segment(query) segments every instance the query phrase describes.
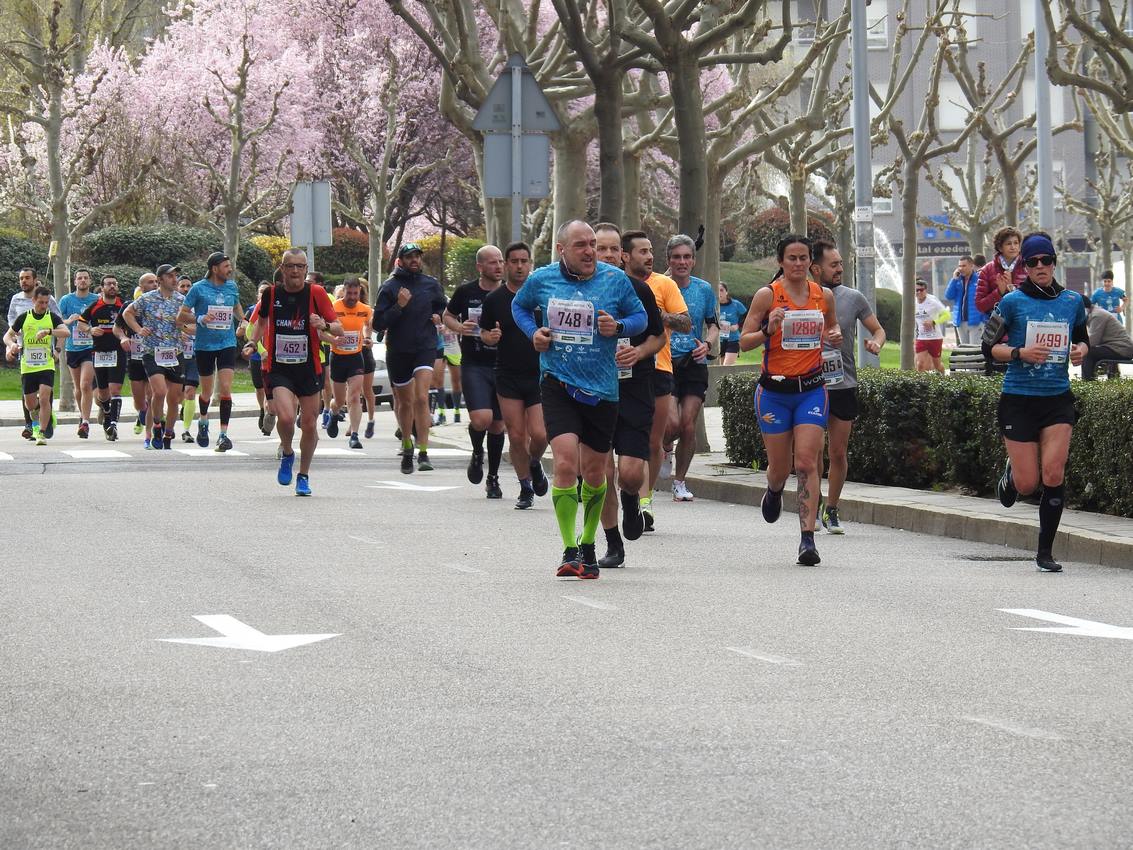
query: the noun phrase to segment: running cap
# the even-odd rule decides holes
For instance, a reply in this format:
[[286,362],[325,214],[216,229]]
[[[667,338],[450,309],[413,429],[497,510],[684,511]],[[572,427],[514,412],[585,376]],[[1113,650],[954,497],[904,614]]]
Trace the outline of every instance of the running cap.
[[423,254],[423,251],[417,243],[413,242],[408,242],[401,246],[398,251],[398,258],[401,258],[413,253],[419,253]]
[[1023,242],[1020,255],[1024,260],[1034,256],[1040,256],[1045,255],[1052,256],[1056,256],[1056,252],[1053,244],[1050,238],[1043,234],[1030,234]]
[[208,255],[207,264],[209,271],[214,267],[230,259],[221,250]]
[[168,264],[162,264],[155,269],[155,274],[159,276],[169,273],[176,273],[180,272],[180,268],[174,265]]

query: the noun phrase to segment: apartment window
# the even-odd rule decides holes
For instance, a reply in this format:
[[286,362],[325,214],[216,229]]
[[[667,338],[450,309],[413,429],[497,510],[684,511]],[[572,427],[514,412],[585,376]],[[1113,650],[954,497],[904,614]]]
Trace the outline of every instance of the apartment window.
[[[980,19],[974,15],[979,11],[977,0],[959,0],[958,6],[958,10],[961,14],[961,20],[967,35],[967,39],[970,43],[978,38],[978,34]],[[1028,0],[1023,0],[1023,2],[1028,2]]]
[[888,17],[889,19],[888,0],[873,0],[866,10],[866,19],[868,31],[867,44],[869,49],[888,49],[889,42]]
[[[1052,126],[1056,127],[1064,122],[1064,89],[1058,86],[1050,85],[1050,109]],[[1036,90],[1034,78],[1024,80],[1021,95],[1022,107],[1024,116],[1036,113]]]
[[[1020,29],[1020,36],[1023,40],[1029,35],[1034,32],[1036,22],[1034,4],[1029,0],[1023,0],[1023,2],[1015,6],[1019,11]],[[1056,26],[1061,25],[1061,10],[1059,4],[1053,2],[1050,6],[1054,22]]]
[[820,16],[820,12],[818,0],[792,0],[791,7],[791,19],[794,26],[793,39],[797,44],[810,44],[815,40],[816,23]]
[[[1065,161],[1055,160],[1048,165],[1051,173],[1055,210],[1065,210],[1064,195],[1063,191],[1066,187],[1065,170]],[[1034,185],[1037,194],[1037,187],[1036,164],[1032,160],[1026,164],[1026,176],[1028,183]],[[1038,201],[1037,195],[1034,202],[1037,214]]]
[[958,80],[942,79],[939,85],[939,102],[937,108],[937,128],[946,131],[959,131],[964,129],[967,123],[970,110]]

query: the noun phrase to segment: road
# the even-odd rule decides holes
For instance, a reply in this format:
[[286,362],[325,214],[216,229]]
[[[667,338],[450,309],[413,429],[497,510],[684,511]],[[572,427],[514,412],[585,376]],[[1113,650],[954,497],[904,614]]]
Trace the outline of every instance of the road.
[[[313,499],[298,499],[274,483],[274,449],[243,419],[232,429],[239,457],[144,453],[131,435],[113,447],[124,459],[74,459],[62,452],[111,448],[61,433],[49,448],[30,447],[8,428],[0,436],[4,560],[0,636],[0,848],[304,847],[1088,847],[1128,845],[1133,826],[1129,795],[1133,761],[1133,642],[1118,630],[1092,636],[1016,630],[1055,625],[1000,609],[1026,609],[1133,627],[1133,588],[1128,571],[1071,564],[1063,575],[1039,574],[1002,548],[856,525],[841,539],[819,535],[821,567],[793,566],[797,534],[788,516],[769,528],[754,509],[704,501],[680,505],[658,499],[658,532],[631,546],[629,566],[589,583],[552,577],[559,546],[548,498],[525,514],[505,502],[489,502],[463,478],[464,453],[436,450],[436,472],[401,476],[385,412],[380,434],[363,453],[323,454],[312,472]],[[223,615],[268,635],[338,635],[274,653],[163,641],[221,636],[197,617]]]

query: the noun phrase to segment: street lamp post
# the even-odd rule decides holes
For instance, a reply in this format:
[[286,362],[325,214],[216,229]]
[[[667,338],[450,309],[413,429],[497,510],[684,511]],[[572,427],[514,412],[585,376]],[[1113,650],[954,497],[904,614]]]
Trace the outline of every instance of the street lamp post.
[[[854,222],[855,244],[855,280],[857,288],[866,297],[872,309],[876,310],[875,284],[875,250],[873,226],[872,176],[872,157],[870,132],[869,77],[866,8],[869,0],[851,0],[852,95],[855,201]],[[879,358],[864,348],[865,334],[864,328],[859,328],[857,358],[863,366],[880,366]]]

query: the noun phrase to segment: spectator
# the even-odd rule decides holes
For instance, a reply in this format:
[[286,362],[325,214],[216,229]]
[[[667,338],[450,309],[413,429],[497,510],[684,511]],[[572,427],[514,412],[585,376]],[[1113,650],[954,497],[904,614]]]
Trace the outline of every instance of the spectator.
[[1083,297],[1087,315],[1087,329],[1090,345],[1082,363],[1082,378],[1087,381],[1094,380],[1098,362],[1105,360],[1126,360],[1133,359],[1133,340],[1111,312],[1094,303],[1089,298]]
[[1020,231],[1013,227],[1008,226],[997,231],[994,237],[995,256],[992,261],[982,267],[979,274],[975,304],[976,308],[983,313],[989,315],[1002,297],[1008,292],[1022,285],[1026,278],[1026,268],[1019,260],[1022,238]]
[[954,315],[954,324],[957,330],[958,341],[962,344],[980,345],[986,315],[976,307],[976,295],[978,279],[974,258],[969,255],[961,258],[954,276],[946,288],[945,300],[951,302]]
[[1095,306],[1107,311],[1115,317],[1120,325],[1124,325],[1124,319],[1123,312],[1126,295],[1123,289],[1114,287],[1114,274],[1112,270],[1105,270],[1102,275],[1102,287],[1094,291],[1090,299]]

